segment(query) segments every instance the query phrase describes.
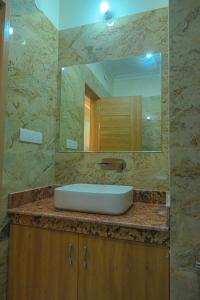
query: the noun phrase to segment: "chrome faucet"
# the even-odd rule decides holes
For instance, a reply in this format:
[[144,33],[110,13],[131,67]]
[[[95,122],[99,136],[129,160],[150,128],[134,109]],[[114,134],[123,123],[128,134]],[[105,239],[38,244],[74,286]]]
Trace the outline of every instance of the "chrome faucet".
[[96,165],[101,166],[107,166],[112,165],[112,162],[97,162]]
[[106,158],[104,160],[103,158],[101,162],[97,162],[96,165],[101,167],[102,170],[114,170],[119,172],[123,171],[126,167],[126,162],[122,159]]

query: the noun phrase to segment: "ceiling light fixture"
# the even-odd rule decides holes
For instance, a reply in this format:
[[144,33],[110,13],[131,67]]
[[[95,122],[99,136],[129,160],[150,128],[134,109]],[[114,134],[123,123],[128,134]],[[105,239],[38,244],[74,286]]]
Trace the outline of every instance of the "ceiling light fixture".
[[110,7],[108,2],[106,1],[102,1],[104,2],[101,2],[100,7],[100,11],[103,13],[107,13],[105,12],[109,11]]
[[104,16],[104,20],[105,20],[108,26],[113,26],[114,24],[114,17],[112,13],[113,12],[108,11],[106,12],[105,12]]
[[108,2],[106,1],[102,1],[104,2],[101,2],[100,6],[100,10],[103,14],[104,21],[106,22],[109,27],[113,26],[114,24],[114,16],[112,12],[110,10],[110,6]]

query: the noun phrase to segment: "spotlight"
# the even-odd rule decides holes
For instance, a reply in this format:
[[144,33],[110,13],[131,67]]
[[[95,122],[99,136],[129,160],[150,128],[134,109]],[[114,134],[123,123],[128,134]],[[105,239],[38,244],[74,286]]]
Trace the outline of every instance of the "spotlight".
[[102,13],[105,13],[110,10],[108,9],[110,8],[108,2],[107,1],[103,1],[102,3],[101,1],[100,8],[100,9]]

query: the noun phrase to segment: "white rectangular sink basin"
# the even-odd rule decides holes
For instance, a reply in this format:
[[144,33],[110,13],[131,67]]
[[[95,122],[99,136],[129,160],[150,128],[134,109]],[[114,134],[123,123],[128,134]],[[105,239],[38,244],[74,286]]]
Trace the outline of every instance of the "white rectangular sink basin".
[[66,185],[55,189],[55,202],[54,204],[56,208],[65,210],[69,210],[89,212],[117,215],[123,214],[132,205],[133,201],[133,187],[129,186],[115,185],[86,184],[72,184],[70,185]]

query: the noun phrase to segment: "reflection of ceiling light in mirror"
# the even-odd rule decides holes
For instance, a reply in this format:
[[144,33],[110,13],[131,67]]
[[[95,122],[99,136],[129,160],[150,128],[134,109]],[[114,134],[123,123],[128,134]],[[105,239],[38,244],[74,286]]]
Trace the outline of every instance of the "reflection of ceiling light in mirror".
[[66,69],[63,67],[60,69],[63,71]]
[[147,53],[146,56],[147,59],[151,59],[153,56],[153,54],[151,53]]
[[102,3],[101,1],[100,8],[100,9],[102,13],[107,13],[105,12],[109,11],[109,3],[107,1],[103,1]]
[[114,20],[111,20],[107,22],[107,25],[110,27],[114,25]]
[[151,120],[151,117],[149,116],[146,117],[147,120]]
[[12,35],[14,31],[12,27],[10,27],[9,30],[9,34]]

